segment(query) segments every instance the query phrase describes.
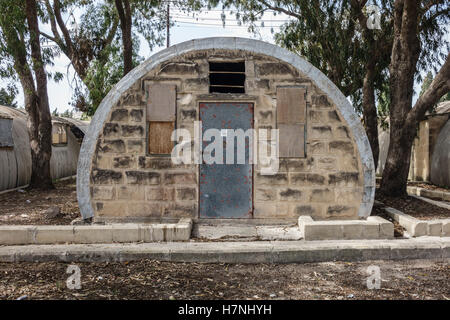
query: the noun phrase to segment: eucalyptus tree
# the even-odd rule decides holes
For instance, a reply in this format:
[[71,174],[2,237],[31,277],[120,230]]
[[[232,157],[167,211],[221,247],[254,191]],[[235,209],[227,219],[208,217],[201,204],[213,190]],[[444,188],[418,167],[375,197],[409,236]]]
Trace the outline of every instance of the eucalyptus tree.
[[[269,11],[276,15],[282,13],[290,18],[275,35],[275,39],[278,44],[305,57],[315,66],[327,75],[347,97],[351,97],[356,111],[363,116],[363,121],[373,153],[376,165],[379,153],[376,99],[376,92],[381,95],[382,85],[386,78],[390,57],[390,48],[392,44],[392,0],[385,0],[375,1],[380,11],[376,17],[371,16],[366,6],[367,1],[347,0],[310,1],[306,0],[240,0],[236,2],[225,0],[224,6],[236,6],[238,10],[237,17],[243,22],[248,22],[253,29],[256,23]],[[374,18],[380,18],[379,23],[373,23]]]
[[70,60],[77,76],[72,79],[74,86],[74,106],[78,109],[92,115],[105,95],[120,78],[126,74],[142,60],[138,54],[141,46],[140,37],[144,38],[150,50],[164,43],[167,24],[167,4],[187,11],[198,10],[202,7],[203,0],[97,0],[93,1],[83,0],[44,0],[46,9],[46,16],[43,22],[48,22],[51,27],[51,34],[42,33],[48,40],[56,44]]
[[[450,64],[449,47],[445,37],[448,33],[448,25],[450,17],[450,4],[444,0],[429,0],[425,1],[407,0],[396,0],[394,4],[394,13],[393,17],[394,33],[389,70],[390,81],[389,86],[390,143],[385,167],[383,172],[380,191],[389,195],[405,195],[410,162],[411,149],[418,125],[428,110],[450,91]],[[412,106],[415,79],[420,75],[419,71],[439,64],[443,60],[444,62],[429,86]]]
[[47,89],[47,79],[48,75],[44,66],[49,63],[54,53],[41,47],[38,17],[41,12],[38,3],[34,0],[19,1],[9,0],[1,0],[0,5],[0,67],[2,77],[8,76],[19,80],[24,93],[24,105],[28,114],[27,121],[27,126],[30,142],[32,162],[32,169],[30,187],[43,189],[54,188],[50,174],[51,142],[51,136],[52,128]]

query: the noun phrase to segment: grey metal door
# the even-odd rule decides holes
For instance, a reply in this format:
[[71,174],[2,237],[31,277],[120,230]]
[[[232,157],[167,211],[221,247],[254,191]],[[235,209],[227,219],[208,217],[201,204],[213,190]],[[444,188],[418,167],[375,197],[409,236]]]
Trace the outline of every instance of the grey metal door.
[[[228,129],[241,129],[245,132],[249,129],[253,128],[253,103],[233,103],[215,102],[213,103],[200,103],[200,119],[202,122],[202,129],[203,137],[207,129],[218,129],[222,133],[220,137],[223,145],[223,164],[207,164],[204,162],[200,166],[200,191],[199,196],[200,218],[251,218],[253,206],[252,196],[253,186],[253,171],[252,164],[249,163],[250,145],[251,139],[245,138],[245,162],[242,164],[237,164],[238,152],[242,152],[242,148],[238,148],[237,138],[234,136],[234,164],[227,164],[227,154],[226,150],[227,142],[227,138],[233,140],[231,135],[235,132]],[[213,141],[203,142],[203,147]]]

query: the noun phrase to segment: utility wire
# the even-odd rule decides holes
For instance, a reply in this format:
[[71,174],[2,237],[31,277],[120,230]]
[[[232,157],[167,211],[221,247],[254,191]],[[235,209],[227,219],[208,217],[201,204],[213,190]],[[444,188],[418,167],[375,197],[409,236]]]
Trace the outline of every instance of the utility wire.
[[[177,20],[174,20],[175,23],[190,24],[190,25],[201,26],[212,26],[223,27],[223,25],[221,24],[206,23],[181,21]],[[266,26],[267,25],[260,26],[256,26],[259,28],[265,28],[280,27],[283,25],[281,24],[279,25],[272,25]],[[232,24],[234,25],[225,25],[225,27],[237,27],[248,28],[248,26],[246,25],[237,25]]]

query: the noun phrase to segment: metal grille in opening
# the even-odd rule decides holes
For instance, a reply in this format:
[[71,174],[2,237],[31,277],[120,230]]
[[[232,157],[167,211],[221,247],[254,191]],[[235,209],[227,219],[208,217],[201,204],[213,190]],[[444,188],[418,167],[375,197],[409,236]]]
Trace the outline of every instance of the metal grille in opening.
[[209,93],[245,93],[245,62],[209,62],[210,70],[209,75],[210,85]]

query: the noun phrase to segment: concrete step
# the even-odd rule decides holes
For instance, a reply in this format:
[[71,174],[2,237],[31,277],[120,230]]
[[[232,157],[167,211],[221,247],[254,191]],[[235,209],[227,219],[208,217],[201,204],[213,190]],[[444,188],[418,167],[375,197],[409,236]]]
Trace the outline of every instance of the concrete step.
[[122,262],[149,259],[178,262],[231,263],[305,263],[335,261],[397,260],[406,259],[435,259],[449,261],[450,257],[450,237],[423,237],[419,238],[392,240],[345,240],[323,241],[261,241],[239,242],[171,242],[128,244],[102,244],[42,245],[8,246],[0,246],[0,262],[41,262],[50,261],[73,262]]
[[216,225],[194,224],[193,228],[192,237],[194,238],[212,240],[225,240],[244,241],[267,240],[299,240],[303,238],[299,228],[295,225],[226,225],[228,224],[220,225]]

